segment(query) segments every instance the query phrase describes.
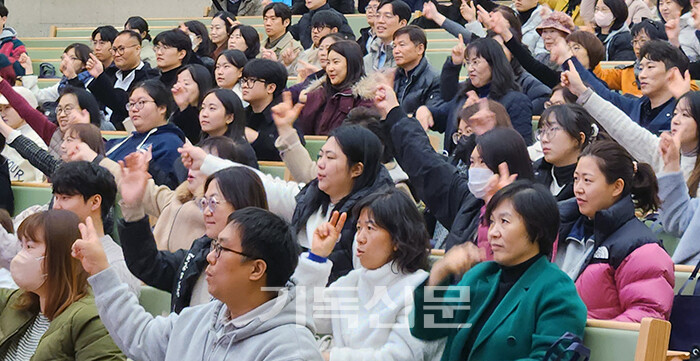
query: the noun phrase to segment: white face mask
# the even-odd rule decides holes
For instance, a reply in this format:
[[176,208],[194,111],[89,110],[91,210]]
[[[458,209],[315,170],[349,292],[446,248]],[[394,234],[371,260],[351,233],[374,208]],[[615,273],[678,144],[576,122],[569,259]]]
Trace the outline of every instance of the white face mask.
[[10,269],[11,275],[14,281],[21,289],[31,292],[35,291],[41,287],[46,280],[47,274],[44,273],[43,261],[46,256],[38,257],[33,256],[23,248],[11,261]]
[[594,20],[596,24],[600,27],[606,27],[610,26],[613,22],[614,21],[614,17],[612,13],[610,12],[602,12],[598,11],[594,13]]
[[475,167],[471,167],[468,171],[468,187],[471,193],[477,198],[482,199],[486,196],[487,188],[489,181],[494,174],[490,169],[486,168]]
[[189,33],[189,37],[191,41],[192,46],[191,46],[193,51],[195,51],[199,45],[199,42],[197,38],[197,35],[193,33]]

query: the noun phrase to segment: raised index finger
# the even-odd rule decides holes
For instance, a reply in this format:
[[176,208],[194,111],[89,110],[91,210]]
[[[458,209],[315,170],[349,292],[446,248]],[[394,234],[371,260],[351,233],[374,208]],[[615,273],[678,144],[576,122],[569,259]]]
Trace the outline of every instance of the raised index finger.
[[339,233],[341,232],[347,219],[347,213],[345,212],[343,212],[340,216],[335,226],[336,231]]

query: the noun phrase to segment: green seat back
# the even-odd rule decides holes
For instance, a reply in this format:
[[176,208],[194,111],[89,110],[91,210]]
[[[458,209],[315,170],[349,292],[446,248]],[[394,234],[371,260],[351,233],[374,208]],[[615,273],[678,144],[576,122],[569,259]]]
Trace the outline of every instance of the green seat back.
[[[678,271],[674,272],[675,276],[675,282],[674,293],[677,293],[683,285],[689,278],[691,273],[689,272],[681,272]],[[689,282],[688,287],[687,285],[682,294],[685,295],[693,295],[694,289],[697,283],[697,277],[693,281]]]
[[60,71],[60,61],[61,63],[60,56],[59,58],[45,59],[35,58],[37,59],[32,59],[32,63],[33,69],[34,74],[38,76],[40,73],[40,64],[43,63],[50,63],[54,66],[56,73],[56,77],[57,77],[61,78],[62,74]]
[[14,198],[15,215],[31,206],[48,204],[52,197],[52,191],[51,187],[41,187],[19,186],[12,185],[12,189]]
[[584,333],[584,345],[591,350],[591,354],[590,361],[634,361],[637,343],[639,331],[624,330],[607,328],[592,327],[586,326]]
[[263,165],[259,165],[259,170],[264,173],[271,175],[274,177],[277,177],[281,179],[284,179],[285,175],[285,167],[283,166]]
[[167,316],[171,310],[171,297],[170,293],[160,290],[150,286],[145,285],[141,287],[139,299],[140,305],[148,312],[154,316]]
[[319,152],[324,144],[326,143],[326,140],[314,139],[305,139],[305,148],[308,152],[312,160],[317,160]]
[[73,38],[69,37],[63,37],[59,38],[53,37],[21,38],[22,41],[28,49],[38,47],[55,47],[65,49],[69,45],[75,43],[82,43],[86,45],[91,46],[91,42],[90,35],[84,37],[77,37]]
[[63,53],[64,47],[27,47],[27,52],[29,56],[33,59],[60,59]]

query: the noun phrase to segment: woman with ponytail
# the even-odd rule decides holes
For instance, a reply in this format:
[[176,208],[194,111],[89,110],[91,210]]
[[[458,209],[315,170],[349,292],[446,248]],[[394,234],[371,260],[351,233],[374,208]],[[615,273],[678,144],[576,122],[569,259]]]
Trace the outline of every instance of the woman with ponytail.
[[668,319],[673,301],[674,273],[673,262],[650,229],[635,216],[635,209],[640,209],[644,213],[655,210],[659,205],[657,181],[652,168],[647,163],[637,163],[623,147],[613,141],[605,140],[592,143],[582,151],[574,175],[574,193],[576,198],[560,203],[560,217],[561,223],[555,260],[559,267],[574,280],[577,289],[588,310],[588,318],[632,322],[639,322],[645,317]]

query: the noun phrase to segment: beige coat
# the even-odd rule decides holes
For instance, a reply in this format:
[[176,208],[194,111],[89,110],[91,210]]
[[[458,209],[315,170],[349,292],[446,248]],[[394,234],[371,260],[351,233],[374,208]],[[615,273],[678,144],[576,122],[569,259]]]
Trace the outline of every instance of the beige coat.
[[[165,186],[157,186],[151,178],[147,185],[143,200],[143,204],[146,214],[157,218],[153,232],[158,249],[174,252],[180,249],[189,249],[195,239],[202,237],[205,233],[205,227],[203,217],[195,201],[196,197],[188,191],[186,182],[172,190]],[[110,171],[118,182],[121,176],[121,169],[117,163],[105,157],[99,164]]]

